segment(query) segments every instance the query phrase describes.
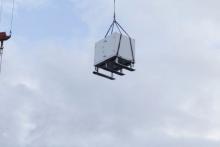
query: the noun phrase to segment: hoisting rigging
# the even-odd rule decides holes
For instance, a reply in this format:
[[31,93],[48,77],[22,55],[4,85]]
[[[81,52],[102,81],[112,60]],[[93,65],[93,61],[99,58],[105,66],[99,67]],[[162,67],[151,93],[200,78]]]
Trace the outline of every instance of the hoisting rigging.
[[[11,15],[10,24],[10,28],[9,35],[7,35],[7,32],[2,32],[0,29],[0,44],[1,42],[0,47],[0,72],[1,72],[2,56],[3,56],[4,42],[10,39],[12,35],[13,24],[14,16],[15,0],[12,0],[12,6]],[[0,23],[2,22],[3,18],[3,16],[4,2],[5,1],[1,0],[0,13]]]
[[110,26],[110,27],[107,32],[105,36],[105,39],[109,34],[111,30],[111,35],[113,32],[115,27],[115,25],[120,33],[121,34],[122,34],[122,30],[129,38],[130,36],[118,22],[116,19],[116,1],[114,0],[114,10],[113,21],[111,25]]
[[[115,80],[114,75],[114,74],[122,76],[126,74],[123,73],[123,69],[130,71],[135,71],[135,69],[133,69],[135,62],[135,56],[134,52],[135,48],[135,40],[130,37],[130,36],[125,30],[118,22],[116,19],[116,1],[114,0],[114,10],[113,21],[108,30],[104,38],[105,39],[103,39],[96,43],[95,52],[95,70],[93,73],[99,76],[110,79],[111,80]],[[111,73],[111,77],[105,74],[99,72],[99,69],[106,71]],[[115,32],[114,31],[116,27],[119,33]]]

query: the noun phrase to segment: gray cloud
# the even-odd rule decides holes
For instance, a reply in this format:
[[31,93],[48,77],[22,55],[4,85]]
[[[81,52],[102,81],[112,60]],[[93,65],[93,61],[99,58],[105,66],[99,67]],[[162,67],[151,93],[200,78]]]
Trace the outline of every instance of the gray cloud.
[[119,20],[137,41],[137,71],[119,79],[115,83],[92,75],[93,65],[93,54],[94,42],[102,37],[111,17],[111,2],[98,0],[92,1],[83,0],[79,1],[73,0],[73,6],[78,12],[78,16],[86,25],[89,31],[88,35],[79,39],[75,35],[65,44],[59,45],[54,41],[35,42],[30,43],[21,35],[9,45],[4,57],[3,72],[0,78],[0,145],[6,147],[99,147],[122,146],[131,147],[135,146],[144,147],[148,146],[153,147],[192,147],[196,146],[205,147],[218,147],[220,142],[219,95],[220,66],[219,49],[219,39],[220,35],[218,15],[219,11],[217,7],[220,2],[213,0],[208,2],[195,0],[180,1],[172,0],[167,1],[157,0],[120,1],[118,6]]

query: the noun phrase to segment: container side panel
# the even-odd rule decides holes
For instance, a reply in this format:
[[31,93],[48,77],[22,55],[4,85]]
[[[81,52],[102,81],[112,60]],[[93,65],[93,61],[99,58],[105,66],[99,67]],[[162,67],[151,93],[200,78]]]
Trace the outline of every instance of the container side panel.
[[114,33],[115,34],[113,34],[102,40],[96,43],[95,50],[95,57],[94,64],[96,65],[101,63],[111,58],[116,55],[117,51],[118,41],[120,36],[119,35]]
[[120,49],[119,54],[120,57],[126,60],[132,61],[133,60],[131,44],[132,45],[134,54],[135,56],[135,40],[133,39],[132,38],[131,42],[132,43],[130,44],[130,40],[127,36],[123,36],[121,41],[121,45]]

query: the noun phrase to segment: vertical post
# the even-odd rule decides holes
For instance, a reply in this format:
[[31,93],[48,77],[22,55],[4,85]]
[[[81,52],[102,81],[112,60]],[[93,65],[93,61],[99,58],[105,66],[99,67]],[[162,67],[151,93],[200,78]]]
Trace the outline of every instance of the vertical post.
[[3,54],[3,50],[4,49],[0,48],[0,74],[1,72],[2,64],[2,60],[3,56],[2,58]]
[[15,2],[15,0],[13,0],[12,9],[11,14],[11,18],[10,31],[10,35],[12,35],[13,24],[14,16]]
[[112,73],[111,72],[111,77],[114,78],[114,74]]

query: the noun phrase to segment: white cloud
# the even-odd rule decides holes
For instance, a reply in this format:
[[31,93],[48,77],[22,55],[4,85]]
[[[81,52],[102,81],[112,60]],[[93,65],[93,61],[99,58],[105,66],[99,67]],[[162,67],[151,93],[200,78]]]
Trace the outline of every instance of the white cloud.
[[15,1],[17,5],[23,7],[31,9],[34,7],[34,8],[42,6],[46,4],[49,4],[47,3],[51,0],[17,0]]

